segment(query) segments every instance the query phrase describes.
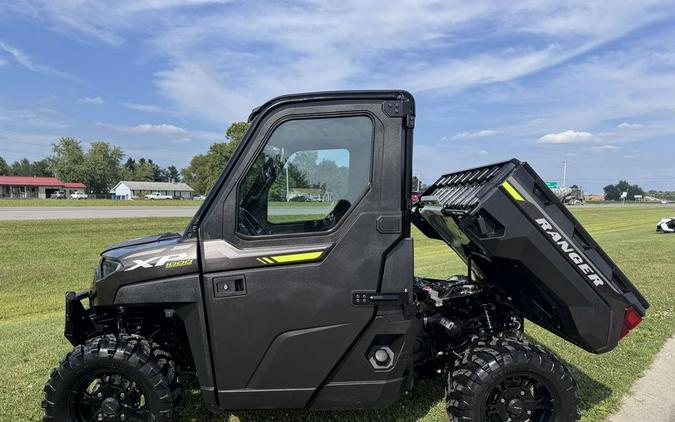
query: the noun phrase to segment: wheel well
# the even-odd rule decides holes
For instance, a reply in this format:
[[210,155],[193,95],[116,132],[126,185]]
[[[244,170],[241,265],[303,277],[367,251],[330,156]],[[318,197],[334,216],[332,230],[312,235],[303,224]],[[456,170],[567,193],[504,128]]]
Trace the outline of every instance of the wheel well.
[[141,336],[158,347],[172,354],[179,371],[194,371],[194,362],[184,322],[170,304],[163,304],[162,306],[154,305],[132,305],[97,308],[94,315],[94,324],[96,328],[96,334],[135,335]]

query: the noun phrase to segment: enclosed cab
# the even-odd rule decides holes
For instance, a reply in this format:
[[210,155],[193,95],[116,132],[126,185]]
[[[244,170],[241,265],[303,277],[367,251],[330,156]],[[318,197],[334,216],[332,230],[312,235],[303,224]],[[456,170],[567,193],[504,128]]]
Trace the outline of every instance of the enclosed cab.
[[[452,420],[483,421],[490,414],[505,420],[569,421],[577,418],[578,397],[572,376],[552,353],[523,340],[523,320],[528,319],[596,354],[608,351],[646,314],[647,302],[526,164],[515,161],[444,175],[413,204],[411,200],[412,133],[415,122],[414,98],[404,91],[303,93],[273,99],[251,113],[250,128],[185,231],[120,242],[104,250],[90,290],[66,294],[66,336],[74,346],[45,386],[45,420],[172,420],[180,409],[182,373],[194,372],[206,406],[215,412],[231,409],[292,408],[331,410],[384,408],[395,402],[403,391],[412,389],[417,375],[437,371],[447,376],[448,411]],[[467,264],[467,273],[442,280],[414,278],[412,222],[427,236],[444,240]]]

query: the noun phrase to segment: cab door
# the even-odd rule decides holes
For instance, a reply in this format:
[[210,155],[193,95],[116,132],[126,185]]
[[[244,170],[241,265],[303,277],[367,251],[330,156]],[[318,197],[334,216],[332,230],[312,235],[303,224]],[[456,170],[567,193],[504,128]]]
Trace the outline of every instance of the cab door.
[[[250,130],[214,188],[214,197],[200,216],[199,235],[205,300],[218,402],[222,408],[361,408],[386,406],[394,400],[411,375],[411,349],[417,327],[406,310],[412,290],[412,255],[408,203],[413,100],[403,91],[313,94],[277,98],[255,112]],[[386,362],[374,360],[375,351],[382,349],[378,356]]]

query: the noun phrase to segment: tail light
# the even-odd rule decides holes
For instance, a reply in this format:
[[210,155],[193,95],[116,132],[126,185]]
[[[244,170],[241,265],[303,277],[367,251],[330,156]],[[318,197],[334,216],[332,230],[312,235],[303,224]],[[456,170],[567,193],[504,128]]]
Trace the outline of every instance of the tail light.
[[624,337],[642,321],[642,317],[637,311],[634,307],[631,306],[626,308],[624,318],[622,330],[620,336],[620,340]]

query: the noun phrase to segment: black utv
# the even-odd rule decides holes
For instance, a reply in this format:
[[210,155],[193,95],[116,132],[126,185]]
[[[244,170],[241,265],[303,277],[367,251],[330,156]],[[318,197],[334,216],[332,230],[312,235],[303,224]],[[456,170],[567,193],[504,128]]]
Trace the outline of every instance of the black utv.
[[[412,389],[420,367],[447,375],[447,410],[451,421],[572,421],[579,418],[576,384],[563,363],[545,348],[522,339],[525,318],[592,353],[607,353],[644,318],[648,302],[527,164],[514,160],[443,175],[412,204],[410,192],[415,108],[412,96],[404,91],[304,93],[276,98],[251,112],[249,130],[184,233],[158,235],[115,244],[103,251],[90,290],[66,293],[65,337],[75,346],[52,372],[45,388],[44,421],[168,421],[178,416],[182,373],[195,372],[205,404],[213,413],[229,409],[294,408],[321,410],[385,408],[395,402],[402,392]],[[426,236],[446,242],[466,264],[466,274],[441,280],[414,277],[412,224]]]

